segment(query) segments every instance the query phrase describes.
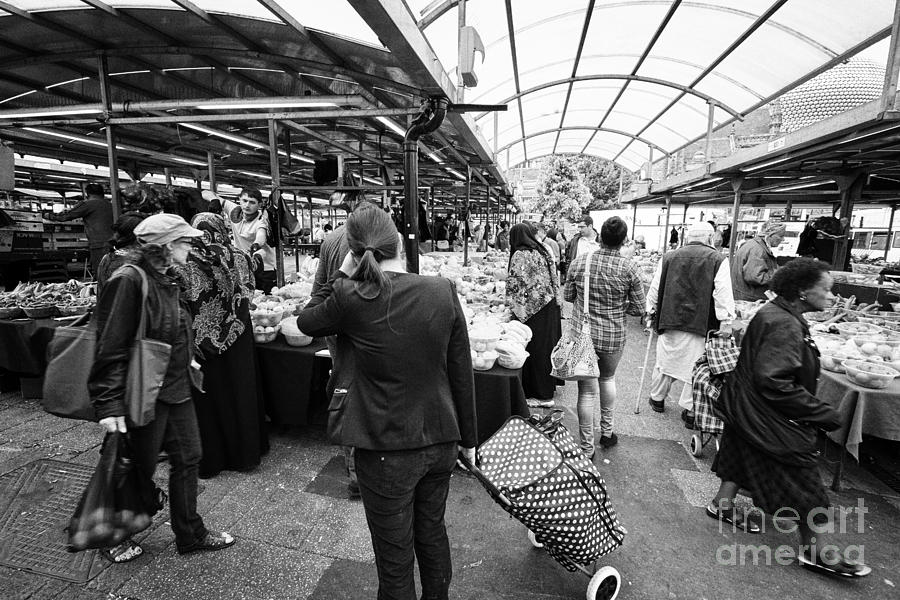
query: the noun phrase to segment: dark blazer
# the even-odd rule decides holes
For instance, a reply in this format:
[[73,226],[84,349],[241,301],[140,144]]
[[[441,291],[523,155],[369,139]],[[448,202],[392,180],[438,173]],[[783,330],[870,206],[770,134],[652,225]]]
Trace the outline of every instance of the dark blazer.
[[806,322],[780,297],[761,308],[751,321],[742,342],[740,358],[735,370],[726,380],[718,402],[728,428],[754,446],[778,461],[788,465],[809,466],[816,464],[816,429],[834,430],[840,426],[840,416],[831,405],[815,396],[819,371],[819,353],[811,339]]
[[473,372],[465,317],[452,283],[444,278],[385,272],[388,281],[377,298],[368,301],[356,290],[357,282],[341,277],[332,280],[330,296],[327,290],[312,299],[296,321],[300,330],[312,336],[340,334],[349,341],[355,369],[346,395],[334,394],[329,411],[343,411],[341,431],[330,432],[343,445],[382,451],[420,448],[439,443],[458,441],[467,448],[477,444]]

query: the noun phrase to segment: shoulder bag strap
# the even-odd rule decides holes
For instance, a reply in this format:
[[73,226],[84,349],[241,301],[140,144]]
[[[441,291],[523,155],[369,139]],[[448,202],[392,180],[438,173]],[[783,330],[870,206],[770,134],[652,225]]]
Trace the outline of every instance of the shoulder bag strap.
[[583,294],[583,313],[582,328],[589,331],[590,327],[590,323],[588,315],[589,307],[590,281],[591,253],[589,253],[586,258],[583,282],[584,293]]
[[124,267],[132,267],[140,276],[142,281],[141,286],[142,294],[141,315],[139,324],[136,335],[136,339],[142,339],[146,337],[146,325],[147,303],[149,291],[149,286],[147,276],[144,270],[136,265],[128,263],[122,266]]

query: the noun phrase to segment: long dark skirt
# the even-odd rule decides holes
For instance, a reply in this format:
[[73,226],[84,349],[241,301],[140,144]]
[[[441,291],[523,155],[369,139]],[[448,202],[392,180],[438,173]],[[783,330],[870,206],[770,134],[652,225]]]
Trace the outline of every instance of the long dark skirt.
[[526,397],[544,400],[553,398],[556,386],[563,385],[564,382],[550,375],[551,367],[550,354],[561,336],[561,315],[559,305],[553,300],[545,306],[537,313],[524,323],[532,329],[532,338],[526,347],[529,355],[522,369],[523,386]]
[[[797,515],[805,519],[812,509],[826,509],[831,506],[817,467],[791,466],[777,461],[747,442],[727,426],[720,440],[720,447],[711,468],[723,481],[734,482],[751,493],[754,505],[770,515],[775,515],[780,509],[784,509],[779,516],[791,516],[789,509],[795,510]],[[824,514],[820,510],[814,514],[815,522],[821,522]]]
[[269,450],[263,398],[258,395],[252,331],[249,326],[224,354],[208,356],[203,366],[205,395],[194,390],[194,398],[201,438],[203,455],[200,465],[200,476],[206,478],[214,476],[223,470],[242,471],[251,470],[259,465],[261,458]]

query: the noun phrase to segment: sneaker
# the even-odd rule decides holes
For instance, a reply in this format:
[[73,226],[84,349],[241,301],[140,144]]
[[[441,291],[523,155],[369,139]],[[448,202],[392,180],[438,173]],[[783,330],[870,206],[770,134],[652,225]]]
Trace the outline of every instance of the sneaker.
[[648,402],[652,410],[658,413],[663,413],[665,409],[665,404],[664,400],[658,401],[651,399],[653,398],[648,398]]
[[532,408],[551,408],[555,406],[555,401],[552,399],[546,400],[542,400],[530,398],[526,400],[527,405]]
[[617,444],[618,439],[615,433],[613,433],[609,436],[601,436],[598,441],[599,444],[605,448],[611,447]]
[[695,417],[693,412],[686,409],[683,409],[681,413],[681,418],[684,423],[686,428],[691,429],[695,429]]

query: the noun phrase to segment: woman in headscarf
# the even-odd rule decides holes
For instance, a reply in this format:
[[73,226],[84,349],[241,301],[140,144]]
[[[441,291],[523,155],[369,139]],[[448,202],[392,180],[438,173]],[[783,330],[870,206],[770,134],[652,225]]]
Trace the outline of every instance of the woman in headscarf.
[[194,391],[203,452],[200,470],[200,478],[213,477],[223,470],[248,471],[259,465],[261,456],[268,451],[264,405],[257,393],[254,346],[248,307],[255,287],[250,256],[230,244],[228,227],[221,216],[207,212],[197,214],[192,220],[192,226],[204,233],[203,238],[195,242],[186,262],[178,271],[193,320],[194,345],[202,366],[205,393]]
[[551,366],[550,355],[561,335],[561,316],[557,298],[559,287],[555,263],[545,246],[537,238],[531,224],[521,223],[513,226],[509,233],[510,252],[509,273],[506,282],[506,300],[515,318],[531,328],[533,337],[526,347],[529,354],[522,371],[523,388],[527,398],[537,400],[539,405],[552,406],[556,385],[561,385],[562,381],[550,376]]

